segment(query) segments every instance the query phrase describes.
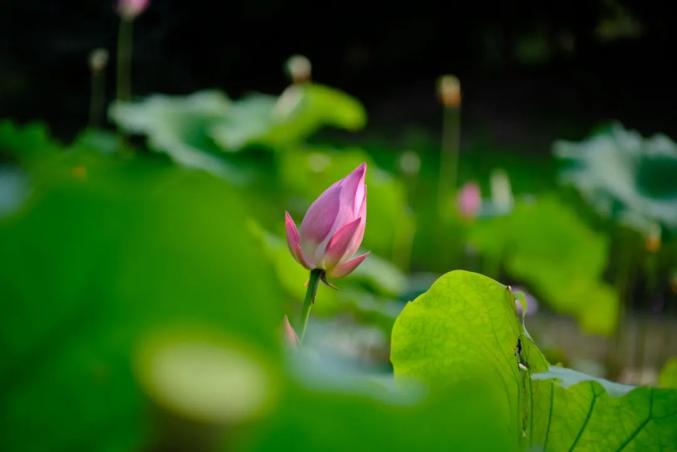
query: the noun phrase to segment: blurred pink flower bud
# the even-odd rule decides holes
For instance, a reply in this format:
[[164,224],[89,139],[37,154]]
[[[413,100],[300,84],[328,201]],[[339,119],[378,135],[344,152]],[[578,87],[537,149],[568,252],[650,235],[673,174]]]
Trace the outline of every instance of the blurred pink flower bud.
[[474,182],[466,182],[459,192],[457,201],[458,203],[458,209],[462,217],[467,218],[475,218],[480,210],[482,201],[480,188],[478,184]]
[[366,164],[363,163],[344,178],[336,182],[326,190],[311,204],[304,217],[299,231],[289,213],[285,212],[285,222],[287,241],[291,252],[295,259],[307,269],[323,269],[330,278],[341,278],[352,272],[368,256],[368,252],[353,258],[363,239],[366,222],[366,188],[365,184]]
[[149,6],[150,0],[118,0],[117,10],[121,17],[127,20],[133,20],[138,16],[145,11],[145,9]]
[[[524,300],[526,304],[526,313],[525,315],[529,316],[537,312],[539,308],[538,302],[536,298],[524,288],[519,286],[516,286],[512,288],[513,293],[521,292],[524,296]],[[518,298],[516,298],[516,305],[517,311],[521,316],[523,313],[523,308],[522,304]]]
[[285,315],[283,321],[283,326],[285,343],[289,346],[293,348],[297,348],[301,344],[298,336],[293,328],[290,323],[287,315]]

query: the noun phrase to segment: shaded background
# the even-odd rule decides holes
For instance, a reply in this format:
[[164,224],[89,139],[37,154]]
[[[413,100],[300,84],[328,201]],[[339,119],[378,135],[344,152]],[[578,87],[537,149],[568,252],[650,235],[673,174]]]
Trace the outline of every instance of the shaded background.
[[[672,114],[677,97],[670,56],[677,43],[669,21],[671,7],[654,3],[605,1],[535,2],[468,2],[440,5],[392,3],[379,7],[356,1],[318,3],[251,0],[246,2],[194,2],[158,0],[139,18],[135,27],[134,94],[141,95],[158,92],[183,94],[206,88],[220,88],[233,97],[254,90],[278,94],[287,83],[281,69],[287,56],[302,52],[313,61],[314,79],[353,93],[367,105],[371,132],[388,133],[404,122],[436,130],[440,116],[434,96],[434,80],[445,71],[460,75],[464,89],[464,131],[485,134],[507,146],[547,153],[553,138],[580,138],[602,119],[615,119],[648,135],[660,131],[677,136]],[[87,56],[94,47],[106,47],[113,55],[118,21],[112,1],[47,2],[35,0],[5,0],[0,6],[0,116],[12,116],[18,120],[41,119],[49,123],[57,136],[68,139],[87,121],[89,82]],[[108,96],[113,97],[113,62],[108,67]]]

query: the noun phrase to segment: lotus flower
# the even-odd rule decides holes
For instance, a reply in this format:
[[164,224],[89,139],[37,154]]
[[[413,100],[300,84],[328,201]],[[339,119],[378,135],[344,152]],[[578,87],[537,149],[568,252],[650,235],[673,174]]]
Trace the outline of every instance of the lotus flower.
[[326,190],[311,204],[300,226],[300,233],[289,213],[285,211],[285,222],[287,241],[291,252],[296,261],[309,270],[320,269],[331,278],[340,278],[349,274],[366,259],[368,253],[354,257],[363,239],[366,221],[366,188],[365,184],[366,164],[363,163],[344,178],[336,182]]
[[462,217],[467,218],[475,218],[480,210],[482,201],[480,188],[477,183],[471,182],[467,182],[463,186],[458,195],[458,208]]
[[123,19],[128,20],[133,20],[142,13],[149,6],[150,0],[119,0],[117,7],[118,12]]

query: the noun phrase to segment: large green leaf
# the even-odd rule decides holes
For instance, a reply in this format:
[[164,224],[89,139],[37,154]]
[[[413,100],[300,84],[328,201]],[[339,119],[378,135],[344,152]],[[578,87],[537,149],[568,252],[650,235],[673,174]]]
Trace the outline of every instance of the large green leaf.
[[223,332],[264,349],[269,357],[276,357],[279,341],[277,329],[282,315],[279,291],[272,273],[243,220],[245,214],[239,195],[218,179],[138,157],[123,159],[83,151],[45,158],[33,177],[45,177],[42,183],[35,184],[30,198],[18,212],[0,221],[0,343],[4,358],[0,362],[0,433],[4,450],[131,450],[149,442],[150,426],[144,397],[132,374],[132,352],[147,335],[170,328],[194,327]]
[[396,379],[415,378],[422,379],[436,387],[445,388],[466,381],[484,381],[500,396],[495,412],[513,421],[506,427],[515,442],[514,447],[518,446],[521,430],[520,419],[523,381],[525,377],[519,367],[518,344],[522,337],[522,331],[516,318],[514,297],[509,288],[483,276],[462,271],[454,271],[438,279],[429,290],[414,301],[406,305],[393,327],[391,357]]
[[493,267],[502,266],[510,277],[526,284],[542,300],[558,311],[575,316],[585,330],[599,334],[610,334],[616,327],[618,303],[618,298],[612,287],[602,281],[602,276],[608,259],[608,243],[605,237],[589,228],[571,209],[552,196],[543,196],[534,201],[519,201],[509,215],[481,221],[469,231],[469,241]]
[[554,148],[555,154],[568,164],[562,172],[562,180],[575,186],[589,202],[602,214],[613,218],[641,231],[650,232],[654,224],[658,223],[670,230],[677,230],[677,186],[674,182],[677,169],[677,145],[665,135],[656,135],[650,138],[644,138],[637,132],[624,129],[621,124],[613,124],[581,142],[556,142]]
[[496,409],[497,414],[511,413],[512,423],[506,425],[516,443],[525,448],[556,450],[571,450],[576,447],[585,450],[665,450],[677,444],[677,391],[629,387],[586,376],[566,369],[548,368],[547,363],[516,317],[514,298],[509,288],[481,275],[455,270],[443,276],[425,293],[405,307],[393,328],[391,357],[397,379],[416,378],[438,389],[469,379],[485,381],[504,397]]

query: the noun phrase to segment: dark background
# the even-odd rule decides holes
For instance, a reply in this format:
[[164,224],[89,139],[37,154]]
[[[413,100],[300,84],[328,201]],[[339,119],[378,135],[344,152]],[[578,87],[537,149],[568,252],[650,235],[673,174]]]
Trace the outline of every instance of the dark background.
[[[648,135],[661,131],[677,137],[674,107],[677,98],[673,65],[677,44],[669,6],[640,1],[492,2],[472,1],[431,5],[420,2],[372,4],[362,1],[327,2],[258,0],[235,2],[155,0],[135,24],[134,95],[154,93],[187,93],[204,88],[221,88],[233,98],[252,90],[278,94],[287,83],[281,67],[289,54],[302,53],[312,60],[314,79],[353,93],[366,104],[370,117],[369,131],[391,132],[405,125],[421,125],[434,131],[440,116],[433,85],[438,76],[449,71],[460,76],[464,91],[464,123],[510,145],[540,151],[555,137],[576,138],[604,120],[616,119]],[[57,135],[67,140],[87,122],[89,82],[88,54],[95,47],[107,47],[112,53],[107,73],[109,97],[114,94],[114,54],[118,21],[112,1],[3,0],[0,4],[0,117],[12,117],[21,122],[37,119],[46,121]]]

